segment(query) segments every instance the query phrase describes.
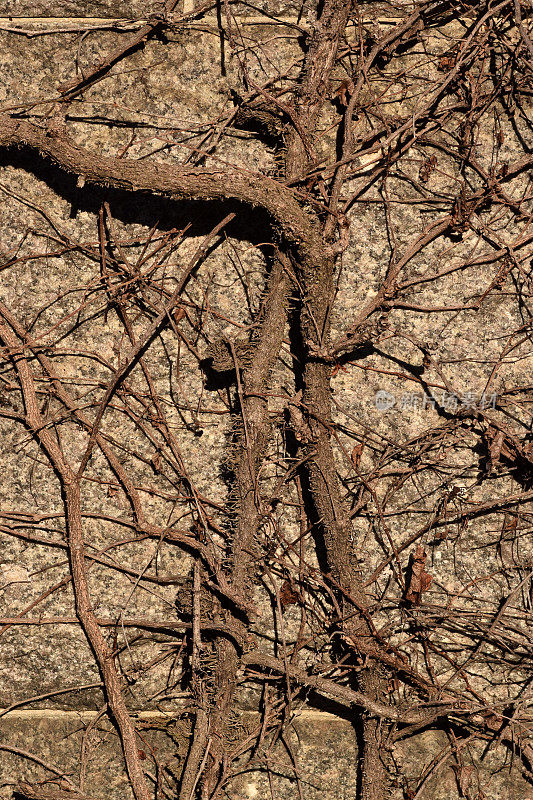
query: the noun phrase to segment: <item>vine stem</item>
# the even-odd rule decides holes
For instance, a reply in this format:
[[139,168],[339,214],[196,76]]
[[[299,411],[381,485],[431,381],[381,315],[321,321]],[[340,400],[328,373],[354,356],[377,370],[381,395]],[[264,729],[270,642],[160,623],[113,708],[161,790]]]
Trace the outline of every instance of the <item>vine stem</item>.
[[8,349],[17,372],[24,400],[27,426],[37,438],[59,478],[63,494],[67,527],[69,556],[75,599],[76,615],[93,652],[105,686],[106,697],[110,711],[119,731],[127,770],[136,800],[149,800],[150,796],[136,741],[136,731],[126,706],[120,679],[114,663],[114,659],[96,619],[90,597],[86,571],[81,503],[80,480],[66,459],[59,438],[55,439],[47,427],[38,407],[34,378],[24,351],[23,345],[5,323],[0,323],[0,337]]

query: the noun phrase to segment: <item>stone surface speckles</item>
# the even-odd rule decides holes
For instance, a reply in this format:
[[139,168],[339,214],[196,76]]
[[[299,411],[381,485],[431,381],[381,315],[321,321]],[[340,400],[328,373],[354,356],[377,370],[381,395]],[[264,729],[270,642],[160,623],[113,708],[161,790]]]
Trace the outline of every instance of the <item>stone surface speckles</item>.
[[[498,466],[485,484],[479,481],[485,446],[471,426],[458,426],[452,398],[481,397],[488,383],[495,394],[525,382],[533,367],[528,336],[507,355],[510,335],[526,322],[524,308],[512,299],[515,278],[507,277],[479,310],[456,308],[475,301],[495,279],[501,262],[474,264],[479,238],[474,226],[460,237],[440,239],[407,263],[400,279],[413,284],[442,272],[437,293],[429,280],[401,294],[408,308],[391,310],[374,349],[363,348],[333,367],[335,455],[348,502],[356,507],[358,486],[384,461],[390,470],[375,497],[385,504],[386,531],[397,543],[406,541],[448,502],[451,517],[523,488],[511,470]],[[227,212],[213,205],[185,204],[85,187],[26,151],[0,156],[0,298],[30,331],[39,349],[60,338],[53,369],[92,421],[104,386],[132,349],[115,309],[105,311],[109,291],[125,303],[137,341],[146,331],[145,310],[154,314],[162,297],[143,293],[142,275],[155,275],[169,295],[203,239]],[[64,546],[66,533],[57,479],[24,426],[0,417],[0,605],[3,618],[28,617],[36,624],[0,627],[0,708],[34,698],[29,705],[0,717],[0,800],[9,800],[15,779],[49,779],[51,772],[1,748],[4,744],[37,754],[77,781],[84,732],[103,704],[100,681],[88,644],[75,624],[43,624],[44,619],[74,618],[75,609]],[[189,315],[182,340],[169,325],[144,355],[176,441],[172,460],[161,459],[158,434],[140,435],[144,422],[155,422],[140,369],[128,376],[128,388],[137,395],[127,414],[111,402],[103,427],[142,498],[148,524],[188,534],[196,532],[188,505],[190,486],[208,503],[216,546],[223,550],[234,422],[226,412],[234,385],[198,368],[214,341],[248,341],[264,288],[264,259],[258,246],[269,234],[264,217],[242,209],[223,243],[190,278],[182,305]],[[176,595],[191,573],[191,558],[160,536],[139,536],[131,504],[101,453],[95,450],[81,489],[90,584],[96,615],[116,624],[103,629],[110,645],[118,651],[128,706],[136,716],[150,771],[152,743],[177,776],[188,746],[184,693],[173,662],[182,642],[182,633],[157,632],[148,643],[141,630],[121,625],[123,617],[179,620]],[[173,164],[198,157],[208,126],[215,122],[223,130],[234,107],[229,91],[242,89],[237,55],[227,46],[222,59],[215,16],[206,25],[168,31],[168,41],[154,39],[66,107],[68,129],[75,142],[95,153]],[[162,3],[131,0],[40,1],[0,0],[0,16],[52,17],[58,33],[30,38],[0,30],[0,111],[14,111],[45,127],[57,112],[58,87],[92,67],[129,34],[104,31],[59,33],[78,16],[143,18],[158,11]],[[337,303],[332,315],[332,340],[342,336],[375,295],[391,263],[429,226],[451,212],[461,179],[460,166],[442,156],[428,180],[440,202],[425,207],[414,184],[427,155],[423,141],[399,169],[391,169],[384,186],[391,200],[388,218],[374,189],[349,207],[348,245],[339,264]],[[529,528],[515,543],[505,540],[505,520],[499,512],[425,531],[423,542],[432,579],[426,608],[377,611],[376,623],[389,626],[391,646],[400,646],[410,634],[407,615],[431,625],[445,607],[490,624],[488,604],[498,607],[511,591],[500,569],[504,556],[520,570],[530,569],[533,557]],[[305,800],[354,800],[357,777],[357,746],[352,713],[312,696],[287,727],[287,745],[278,744],[260,770],[243,774],[227,792],[230,800],[271,798],[268,774],[278,800],[297,798],[294,754]],[[430,732],[393,749],[411,784],[394,786],[393,799],[399,800],[438,752],[444,754],[429,777],[420,799],[455,800],[458,796],[448,739]],[[86,792],[99,800],[131,800],[115,730],[100,722],[87,736]],[[242,21],[251,81],[266,82],[297,56],[299,31]],[[516,764],[472,747],[467,755],[473,799],[533,800]],[[411,98],[396,96],[383,69],[383,114],[414,113],[425,100],[424,86],[457,30],[453,21],[437,43],[421,32],[420,45],[404,62],[419,81]],[[218,170],[226,163],[279,178],[275,150],[230,125],[207,164]],[[275,435],[263,477],[273,485],[281,473],[286,405],[296,390],[285,366],[279,362],[274,369],[276,391],[267,400]],[[374,505],[354,517],[354,535],[365,575],[382,565],[388,546]],[[81,427],[49,393],[47,379],[34,361],[41,407],[52,411],[68,457],[77,462],[87,442]],[[469,677],[471,689],[503,709],[519,673],[501,670],[494,652],[494,669],[482,667]],[[493,217],[479,210],[499,246],[510,248],[526,225],[506,210]],[[102,263],[97,217],[106,202],[125,257]],[[254,727],[261,698],[256,685],[241,685],[236,737]],[[272,645],[272,587],[253,598],[264,614],[254,625],[266,652]],[[512,159],[518,133],[533,148],[531,133],[522,119],[505,119],[500,161]],[[464,690],[462,674],[437,654],[453,635],[438,629],[432,665],[455,689]],[[299,522],[290,508],[264,517],[288,541],[297,538]],[[21,393],[7,382],[0,384],[0,410],[24,415]],[[491,126],[487,123],[476,142],[479,163],[489,170],[493,159]],[[286,644],[296,642],[300,621],[296,605],[284,614]],[[420,458],[425,467],[389,499],[410,458]],[[343,201],[359,190],[371,161],[363,155]],[[320,153],[326,152],[338,114],[331,109],[321,128]],[[530,189],[523,176],[505,189],[517,199]],[[453,634],[460,653],[472,645],[469,629]],[[318,647],[300,656],[313,669],[323,656]],[[363,438],[366,444],[356,471],[350,453]],[[435,59],[419,66],[423,47],[434,48]],[[375,6],[376,27],[392,9]],[[399,573],[405,574],[410,548],[401,551]],[[288,332],[281,352],[287,364],[291,358]],[[450,436],[443,445],[431,440],[444,429]],[[391,573],[384,571],[377,588],[384,591]],[[508,417],[521,414],[509,398]],[[447,481],[460,475],[460,493]],[[298,24],[309,25],[305,7]],[[426,402],[431,390],[440,403]],[[143,241],[152,236],[148,257]],[[159,258],[170,241],[168,259]]]

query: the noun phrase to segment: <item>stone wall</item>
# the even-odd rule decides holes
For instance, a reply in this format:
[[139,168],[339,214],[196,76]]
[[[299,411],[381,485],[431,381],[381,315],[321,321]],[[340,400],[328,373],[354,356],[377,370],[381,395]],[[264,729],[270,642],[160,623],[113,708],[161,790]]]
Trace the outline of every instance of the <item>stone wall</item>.
[[[527,445],[530,388],[528,203],[518,218],[505,203],[489,220],[481,209],[467,231],[431,242],[407,264],[402,279],[416,286],[388,316],[376,347],[338,365],[333,380],[337,459],[352,509],[357,501],[350,455],[364,430],[368,438],[358,469],[369,478],[387,462],[391,468],[379,499],[392,492],[382,530],[378,506],[353,519],[362,571],[370,575],[390,552],[384,534],[400,543],[446,508],[450,522],[423,536],[433,581],[420,623],[438,626],[443,607],[471,614],[473,627],[507,602],[528,596],[533,561],[528,506],[531,483],[506,462],[493,468],[488,482],[478,479],[485,455],[477,427],[457,424],[469,401],[502,415]],[[227,211],[216,205],[177,203],[137,193],[92,187],[30,151],[1,153],[0,300],[29,334],[34,351],[49,356],[57,375],[90,420],[104,385],[132,348],[118,315],[105,310],[101,286],[120,292],[130,311],[136,339],[156,306],[155,281],[169,292],[200,244]],[[1,398],[0,581],[2,622],[0,648],[0,797],[9,798],[16,782],[62,776],[65,789],[85,771],[84,790],[94,798],[130,798],[117,735],[102,714],[101,680],[89,647],[75,620],[59,482],[34,439],[15,418],[24,409],[6,366]],[[103,431],[142,498],[147,526],[191,533],[190,485],[223,534],[228,487],[223,470],[233,429],[227,401],[234,389],[220,382],[212,387],[198,366],[211,339],[246,337],[259,309],[264,288],[264,259],[258,247],[268,224],[259,212],[239,210],[225,240],[209,254],[186,288],[187,329],[180,339],[176,321],[163,331],[144,356],[174,440],[163,447],[140,370],[127,377],[134,401],[127,410],[110,404]],[[69,105],[65,124],[73,141],[93,153],[175,164],[202,145],[210,124],[229,112],[231,90],[242,91],[238,59],[249,49],[249,78],[263,81],[298,57],[299,47],[292,25],[299,9],[268,3],[271,13],[282,13],[288,27],[280,29],[259,13],[265,2],[241,15],[242,48],[221,47],[216,12],[150,40]],[[93,452],[82,498],[90,583],[95,612],[114,647],[125,678],[127,703],[146,742],[147,769],[155,776],[152,755],[177,775],[188,748],[188,727],[181,717],[190,699],[176,676],[184,629],[176,609],[176,592],[190,573],[192,560],[163,536],[139,536],[126,492],[100,451]],[[4,0],[0,4],[0,113],[18,114],[42,126],[63,126],[58,90],[103,59],[161,8],[159,3],[91,2]],[[388,267],[455,202],[464,176],[462,166],[443,152],[426,185],[440,198],[430,207],[421,206],[417,182],[429,152],[421,140],[385,184],[393,200],[386,215],[379,191],[350,207],[349,243],[342,257],[332,338],[341,337],[378,291]],[[270,779],[258,771],[237,778],[227,797],[297,797],[294,758],[306,798],[355,797],[357,750],[352,711],[313,696],[296,700],[286,740],[270,754]],[[427,732],[408,744],[396,745],[394,756],[413,780],[428,765],[428,778],[415,797],[442,800],[460,796],[444,732]],[[532,799],[532,788],[508,753],[465,744],[465,760],[476,767],[464,797]],[[387,71],[383,71],[384,101],[390,120],[420,108],[426,83],[439,68],[439,58],[466,23],[452,20],[444,32],[420,34],[420,49],[406,55],[402,66],[413,75],[413,95],[386,95]],[[483,169],[510,162],[533,146],[530,121],[520,112],[502,117],[503,140],[494,152],[494,118],[484,120],[475,144]],[[276,152],[236,126],[217,144],[213,170],[230,163],[277,176]],[[522,665],[500,664],[496,645],[491,660],[468,676],[469,686],[499,712],[524,678]],[[88,444],[83,428],[48,389],[51,379],[35,361],[38,397],[73,464]],[[288,332],[268,406],[277,431],[267,479],[276,483],[275,458],[282,453],[284,413],[293,390],[289,369],[290,347]],[[244,737],[255,719],[261,695],[252,686],[243,687],[235,737]],[[394,22],[394,8],[364,5],[364,24],[375,35]],[[469,631],[452,625],[435,640],[460,659],[461,647],[471,648]],[[103,222],[131,273],[103,263],[100,235]],[[399,440],[424,466],[418,477],[401,487]],[[271,647],[271,601],[266,590],[256,600],[263,613],[254,630]],[[375,618],[394,627],[398,644],[408,628],[401,611],[384,606]],[[357,192],[379,154],[364,154],[347,191]],[[528,176],[520,173],[505,190],[519,201],[531,190]],[[287,643],[296,641],[300,619],[294,607],[285,614]],[[528,637],[520,618],[507,646],[523,653]],[[297,521],[288,510],[275,522],[290,536],[297,535]],[[496,503],[501,496],[518,519],[518,535]],[[413,547],[403,546],[393,569],[406,570]],[[324,122],[324,154],[336,130]],[[505,257],[517,259],[515,272],[501,270]],[[138,272],[149,274],[153,286],[143,286]],[[135,620],[152,623],[152,635],[147,633]],[[486,292],[491,295],[475,310],[475,301]],[[419,67],[420,52],[434,57]],[[441,656],[434,655],[436,670],[444,670]],[[470,175],[473,192],[482,178]],[[450,669],[450,682],[462,680]]]

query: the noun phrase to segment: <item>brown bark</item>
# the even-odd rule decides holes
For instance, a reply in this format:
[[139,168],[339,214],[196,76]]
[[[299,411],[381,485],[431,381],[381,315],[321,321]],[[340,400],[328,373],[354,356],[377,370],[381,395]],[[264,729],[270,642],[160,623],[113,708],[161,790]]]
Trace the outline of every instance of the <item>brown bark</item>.
[[25,405],[27,426],[37,437],[60,479],[64,498],[68,537],[68,542],[77,617],[92,649],[105,685],[107,702],[120,734],[128,774],[136,800],[149,800],[148,788],[138,752],[135,728],[125,704],[121,683],[111,652],[96,620],[90,597],[86,571],[79,479],[65,457],[60,445],[47,428],[38,406],[33,376],[21,343],[3,322],[0,326],[0,338],[9,349],[20,380]]

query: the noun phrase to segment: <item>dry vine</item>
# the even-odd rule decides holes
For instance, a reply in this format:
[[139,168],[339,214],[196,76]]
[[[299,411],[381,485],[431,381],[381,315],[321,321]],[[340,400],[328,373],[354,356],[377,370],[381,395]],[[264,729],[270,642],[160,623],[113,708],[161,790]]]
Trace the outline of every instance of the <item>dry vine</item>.
[[[520,762],[525,786],[532,781],[531,680],[533,440],[530,402],[532,225],[531,13],[516,0],[474,3],[423,1],[410,8],[379,6],[380,19],[369,20],[365,4],[328,0],[298,10],[290,19],[267,9],[258,28],[246,24],[246,7],[227,0],[182,15],[172,1],[75,77],[48,96],[0,108],[0,146],[8,176],[11,165],[64,185],[67,198],[92,213],[94,236],[73,238],[71,226],[5,182],[0,187],[8,201],[29,210],[41,223],[2,255],[5,290],[0,301],[1,415],[4,430],[25,430],[27,453],[55,488],[62,507],[0,508],[2,536],[64,556],[65,575],[2,619],[0,632],[82,626],[101,680],[17,700],[4,712],[73,691],[101,690],[106,713],[118,732],[134,800],[229,798],[239,774],[264,772],[273,798],[277,796],[271,763],[276,742],[286,749],[299,797],[306,792],[287,732],[306,704],[346,710],[357,731],[360,764],[356,792],[359,800],[419,799],[444,768],[452,767],[459,797],[488,798],[492,779],[469,754],[475,743]],[[175,47],[196,28],[220,40],[222,74],[230,60],[239,66],[215,116],[201,124],[147,123],[153,137],[137,146],[132,139],[110,156],[75,143],[87,95],[150,46]],[[145,745],[128,687],[135,682],[124,662],[137,651],[148,661],[139,674],[162,668],[168,678],[156,701],[192,732],[178,772]],[[18,797],[54,800],[91,797],[88,769],[88,726],[77,779],[35,754],[6,743],[0,749],[36,763],[48,777],[41,782],[13,781]],[[39,264],[78,260],[89,279],[48,301],[12,303],[11,276]],[[225,441],[225,462],[208,464],[216,487],[210,496],[198,471],[204,431],[219,420]],[[364,265],[362,227],[358,215],[379,225],[388,262],[378,274]],[[440,750],[417,770],[405,768],[401,745],[437,731]],[[203,272],[214,263],[236,272],[240,284],[224,308]],[[99,611],[98,575],[114,576],[125,600],[118,617]],[[94,324],[104,331],[113,317],[115,359],[90,341]],[[256,689],[257,723],[239,723],[242,691]],[[76,615],[60,615],[50,602],[63,590],[72,589]],[[461,342],[462,325],[470,337],[478,319],[488,331],[483,344]],[[139,614],[143,592],[154,598],[157,614]],[[9,28],[6,35],[49,36],[50,30]],[[248,147],[259,166],[252,168],[238,155]],[[108,498],[122,502],[120,514],[109,513]],[[253,277],[246,258],[260,264],[260,280]],[[121,216],[142,230],[132,237]],[[276,36],[286,49],[275,63]],[[400,421],[401,412],[414,414],[412,426]],[[179,696],[187,706],[164,705]]]

